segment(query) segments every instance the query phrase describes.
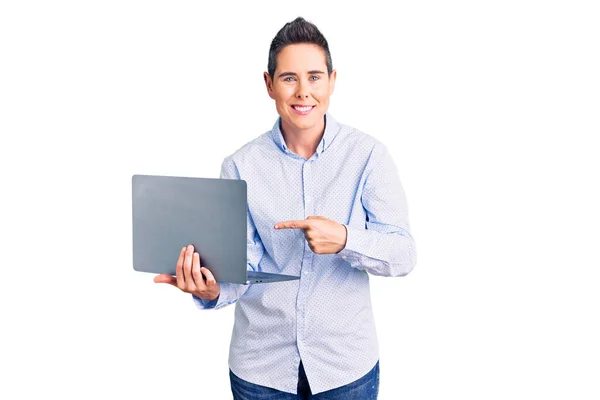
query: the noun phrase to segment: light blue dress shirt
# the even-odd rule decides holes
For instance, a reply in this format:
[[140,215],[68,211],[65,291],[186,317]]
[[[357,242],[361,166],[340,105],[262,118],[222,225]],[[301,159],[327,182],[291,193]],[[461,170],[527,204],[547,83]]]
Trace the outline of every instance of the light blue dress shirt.
[[[193,297],[196,304],[203,309],[216,309],[235,303],[235,318],[230,347],[229,366],[234,374],[246,381],[296,394],[299,364],[301,359],[313,394],[342,386],[357,380],[373,368],[379,357],[378,341],[372,313],[368,274],[384,276],[403,276],[411,271],[416,261],[415,244],[410,234],[405,195],[394,162],[383,144],[372,137],[348,126],[336,122],[330,114],[326,114],[326,128],[315,153],[307,160],[291,152],[285,144],[278,119],[272,130],[250,142],[223,160],[221,178],[246,180],[248,190],[248,268],[252,270],[300,276],[300,280],[247,285],[220,283],[221,292],[217,300],[207,301]],[[347,229],[347,244],[338,254],[319,255],[312,252],[301,229],[273,229],[276,223],[288,220],[305,219],[309,216],[323,216],[345,225]]]

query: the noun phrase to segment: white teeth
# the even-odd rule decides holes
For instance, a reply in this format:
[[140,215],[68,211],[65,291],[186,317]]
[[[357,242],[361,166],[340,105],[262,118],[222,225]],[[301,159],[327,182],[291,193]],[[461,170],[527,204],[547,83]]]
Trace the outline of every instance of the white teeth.
[[312,106],[308,106],[302,107],[294,106],[295,109],[299,111],[304,112],[308,111],[313,108]]

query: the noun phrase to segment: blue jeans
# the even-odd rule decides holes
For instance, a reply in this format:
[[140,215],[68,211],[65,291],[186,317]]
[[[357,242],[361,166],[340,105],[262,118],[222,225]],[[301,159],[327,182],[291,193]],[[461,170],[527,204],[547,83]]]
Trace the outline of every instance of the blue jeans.
[[295,400],[299,399],[308,400],[377,400],[379,385],[379,362],[377,362],[374,368],[361,378],[344,386],[313,395],[311,391],[302,363],[300,363],[298,382],[298,394],[296,395],[271,388],[254,384],[246,381],[238,377],[230,370],[230,375],[231,389],[235,400]]

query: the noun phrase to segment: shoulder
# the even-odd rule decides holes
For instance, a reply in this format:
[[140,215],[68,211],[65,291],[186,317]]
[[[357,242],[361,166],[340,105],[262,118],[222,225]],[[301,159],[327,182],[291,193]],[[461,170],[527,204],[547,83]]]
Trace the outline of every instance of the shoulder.
[[359,129],[349,125],[338,123],[340,127],[338,135],[346,148],[365,153],[367,153],[372,156],[379,157],[388,151],[383,142],[371,135]]
[[226,164],[234,164],[238,165],[259,156],[263,156],[267,153],[273,151],[273,140],[271,139],[272,131],[267,131],[239,148],[231,154],[225,157],[223,163]]

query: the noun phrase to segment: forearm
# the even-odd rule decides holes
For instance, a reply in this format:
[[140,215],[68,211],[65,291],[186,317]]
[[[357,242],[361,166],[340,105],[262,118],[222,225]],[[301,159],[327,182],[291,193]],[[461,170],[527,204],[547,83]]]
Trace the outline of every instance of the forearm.
[[400,229],[390,232],[383,232],[346,226],[347,232],[346,247],[337,254],[354,268],[366,271],[373,275],[394,277],[407,275],[414,267],[416,263],[416,252],[414,240],[408,231]]

